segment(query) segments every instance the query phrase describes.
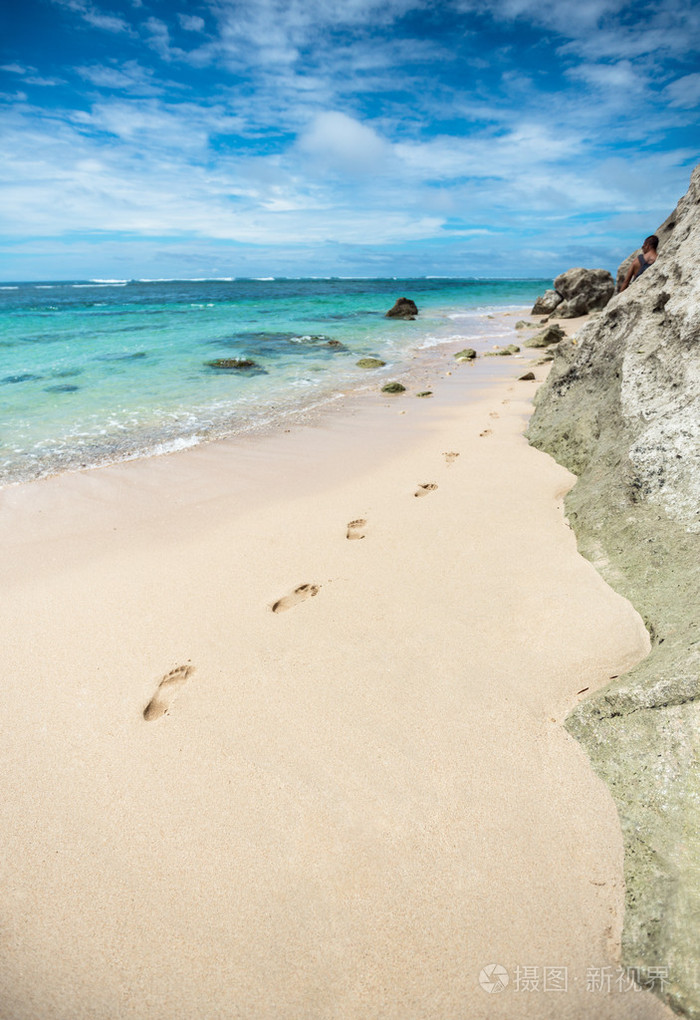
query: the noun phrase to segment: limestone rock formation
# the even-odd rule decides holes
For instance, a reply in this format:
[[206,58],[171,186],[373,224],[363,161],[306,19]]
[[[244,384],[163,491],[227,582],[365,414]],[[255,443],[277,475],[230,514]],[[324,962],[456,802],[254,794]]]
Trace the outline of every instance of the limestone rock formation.
[[531,311],[531,315],[548,315],[552,313],[563,300],[563,296],[553,289],[549,289],[542,295],[537,298]]
[[416,304],[410,299],[402,297],[397,300],[392,308],[386,313],[386,317],[394,318],[413,319],[418,315],[418,310]]
[[693,172],[688,192],[659,231],[659,256],[655,264],[578,332],[577,343],[562,341],[556,349],[550,376],[538,393],[528,438],[580,476],[567,499],[567,512],[582,551],[613,586],[634,603],[649,629],[653,651],[637,668],[579,704],[567,719],[567,728],[585,745],[595,769],[607,782],[617,805],[625,843],[626,910],[623,934],[623,963],[627,966],[668,968],[665,986],[656,990],[677,1012],[700,1019],[700,990],[697,967],[700,897],[700,165]]
[[554,289],[547,290],[544,295],[538,296],[531,311],[533,315],[555,315],[562,318],[574,318],[605,307],[615,291],[615,283],[608,270],[596,269],[591,270],[578,267],[559,275],[554,281]]
[[555,291],[562,296],[563,300],[556,308],[556,317],[574,318],[605,307],[614,293],[615,285],[612,276],[606,269],[586,269],[578,267],[569,270],[555,278],[554,285]]

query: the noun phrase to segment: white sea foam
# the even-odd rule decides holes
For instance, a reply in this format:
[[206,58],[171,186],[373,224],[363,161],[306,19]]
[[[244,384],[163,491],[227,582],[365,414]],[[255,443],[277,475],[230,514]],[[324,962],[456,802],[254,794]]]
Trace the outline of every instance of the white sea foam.
[[235,277],[207,277],[205,278],[139,278],[131,282],[140,283],[168,283],[172,282],[185,283],[208,282],[234,282],[238,279]]
[[134,454],[123,458],[127,460],[137,459],[146,453],[158,456],[172,453],[191,448],[198,445],[202,442],[202,437],[198,435],[193,435],[178,438],[160,443],[148,450],[135,452]]

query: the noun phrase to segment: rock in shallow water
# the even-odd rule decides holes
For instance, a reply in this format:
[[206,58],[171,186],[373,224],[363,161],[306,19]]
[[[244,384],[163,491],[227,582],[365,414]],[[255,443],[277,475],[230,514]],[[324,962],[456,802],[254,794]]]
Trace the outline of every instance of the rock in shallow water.
[[255,361],[245,358],[234,358],[230,359],[216,359],[206,362],[207,367],[222,371],[234,371],[252,373],[265,373],[265,370],[260,367]]
[[409,319],[414,319],[418,314],[417,306],[413,300],[402,297],[397,300],[392,308],[386,313],[386,317]]

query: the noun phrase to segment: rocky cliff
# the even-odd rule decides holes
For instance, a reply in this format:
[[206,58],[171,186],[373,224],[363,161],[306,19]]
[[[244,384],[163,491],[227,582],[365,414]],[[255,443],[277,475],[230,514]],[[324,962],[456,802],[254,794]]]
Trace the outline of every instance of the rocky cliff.
[[581,549],[613,587],[630,599],[646,622],[652,641],[652,653],[638,667],[580,704],[567,719],[567,729],[584,744],[595,768],[609,786],[617,804],[625,842],[626,913],[623,937],[623,962],[629,966],[667,969],[668,977],[656,989],[680,1013],[700,1019],[700,165],[692,173],[689,191],[657,232],[661,241],[657,262],[586,324],[574,341],[563,341],[557,349],[550,376],[539,392],[528,435],[532,444],[550,453],[579,477],[567,500],[567,512]]

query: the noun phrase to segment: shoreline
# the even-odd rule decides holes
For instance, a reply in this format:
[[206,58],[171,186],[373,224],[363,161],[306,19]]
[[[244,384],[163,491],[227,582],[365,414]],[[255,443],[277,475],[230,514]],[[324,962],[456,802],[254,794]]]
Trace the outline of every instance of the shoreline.
[[[541,352],[524,350],[517,358],[479,356],[474,362],[458,363],[453,356],[470,341],[464,337],[436,347],[416,351],[404,371],[395,376],[407,386],[406,394],[382,394],[383,377],[348,391],[339,391],[332,400],[244,433],[214,438],[183,449],[131,456],[124,459],[61,471],[0,487],[0,527],[22,543],[44,535],[46,540],[59,539],[86,529],[116,527],[126,517],[132,525],[148,523],[175,507],[180,512],[199,502],[230,497],[239,509],[272,500],[281,489],[279,470],[284,471],[283,491],[289,495],[300,494],[309,480],[300,485],[297,474],[305,469],[315,476],[315,463],[320,463],[322,476],[340,480],[345,470],[343,457],[349,457],[354,470],[365,470],[358,458],[357,428],[363,428],[372,445],[372,457],[391,456],[397,447],[412,443],[414,430],[454,402],[477,399],[496,382],[511,375],[516,364],[527,370]],[[535,319],[524,310],[500,313],[504,320]],[[418,399],[415,394],[438,383],[439,387],[428,399]],[[512,341],[525,338],[513,329]],[[129,497],[119,501],[122,488]],[[410,421],[399,421],[391,412]]]
[[[182,317],[175,302],[166,314],[175,333],[172,349],[167,346],[165,325],[151,336],[148,330],[150,316],[136,312],[129,303],[110,306],[88,304],[88,313],[95,316],[93,337],[55,349],[23,342],[16,318],[8,323],[7,375],[2,378],[10,422],[16,418],[18,428],[5,431],[1,472],[2,484],[24,483],[57,474],[169,453],[225,438],[264,434],[299,420],[314,420],[330,411],[344,393],[371,391],[376,384],[408,373],[413,357],[430,359],[432,352],[463,332],[481,349],[488,344],[492,326],[488,312],[507,307],[496,294],[489,295],[495,306],[472,307],[468,289],[461,305],[457,294],[444,293],[445,306],[428,304],[416,323],[387,322],[375,312],[355,308],[359,300],[345,293],[339,299],[356,303],[342,308],[340,319],[328,312],[328,295],[296,296],[303,306],[290,309],[288,320],[255,305],[241,314],[238,339],[229,333],[228,305],[204,300],[208,295],[191,292],[187,316]],[[224,372],[213,372],[205,358],[217,353],[262,359],[255,378],[240,380]],[[119,344],[104,324],[112,317],[135,316]],[[369,355],[381,357],[387,366],[370,371],[357,367],[355,359]],[[78,312],[61,311],[55,329],[60,337]],[[357,327],[348,328],[355,311],[360,317]],[[281,305],[278,292],[270,294],[273,305]],[[104,386],[99,408],[93,403]],[[261,316],[270,320],[267,335]],[[55,332],[39,334],[42,342]],[[304,321],[315,313],[319,322]],[[328,334],[328,351],[321,334]]]
[[[518,382],[512,358],[498,359],[478,399],[473,398],[473,365],[456,366],[447,351],[430,399],[367,395],[317,423],[245,442],[226,440],[178,453],[38,481],[0,492],[0,512],[8,539],[3,625],[11,640],[3,698],[7,791],[0,808],[7,860],[2,909],[13,936],[3,958],[0,999],[14,1019],[113,1016],[142,1018],[253,1017],[602,1017],[659,1020],[670,1012],[648,992],[588,990],[590,969],[617,968],[622,917],[622,838],[612,798],[561,723],[571,705],[647,654],[649,638],[636,612],[578,554],[561,506],[574,477],[527,444],[522,434],[546,366],[536,368],[537,382]],[[567,990],[518,991],[514,983],[523,967],[566,972]],[[495,962],[507,968],[511,986],[496,997],[479,986],[479,971]]]

